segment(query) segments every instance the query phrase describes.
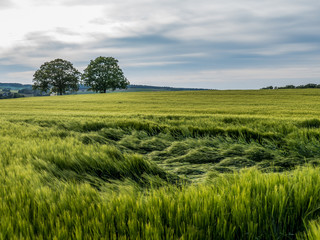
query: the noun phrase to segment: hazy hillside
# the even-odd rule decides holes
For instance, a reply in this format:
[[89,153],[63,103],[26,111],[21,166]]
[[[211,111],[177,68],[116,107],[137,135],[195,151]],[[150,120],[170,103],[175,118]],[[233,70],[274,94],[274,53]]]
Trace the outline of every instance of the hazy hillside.
[[32,85],[31,84],[27,84],[13,83],[0,83],[0,88],[11,88],[13,90],[18,90],[26,88],[27,89],[31,89],[32,87]]
[[[197,90],[209,90],[207,89],[185,88],[164,87],[155,86],[141,85],[140,85],[129,85],[127,89],[123,90],[117,90],[116,93],[117,91],[122,92],[132,92],[151,91],[174,91]],[[0,88],[9,88],[13,90],[30,89],[32,89],[32,85],[30,84],[10,83],[0,83]],[[79,93],[87,91],[88,87],[81,85],[80,84],[80,89]]]

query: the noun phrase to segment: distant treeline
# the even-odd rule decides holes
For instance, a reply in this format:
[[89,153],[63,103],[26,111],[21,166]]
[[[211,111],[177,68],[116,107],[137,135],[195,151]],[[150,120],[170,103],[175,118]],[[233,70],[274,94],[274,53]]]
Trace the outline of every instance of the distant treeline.
[[24,97],[25,96],[18,93],[14,93],[8,92],[6,93],[0,93],[0,99],[16,98]]
[[50,95],[47,93],[42,93],[38,90],[34,90],[32,89],[32,85],[27,84],[11,83],[0,83],[0,99],[19,98],[23,97],[38,96],[43,96]]
[[310,84],[302,85],[295,86],[293,85],[287,85],[283,87],[279,87],[275,86],[276,87],[270,86],[268,86],[260,89],[299,89],[314,88],[320,88],[320,84],[308,83]]
[[[48,92],[44,92],[42,93],[38,90],[36,90],[32,89],[32,85],[31,84],[9,83],[0,83],[0,99],[9,98],[25,97],[36,96],[47,96],[51,94]],[[158,86],[140,85],[128,85],[127,89],[121,90],[116,90],[116,92],[133,92],[156,91],[192,91],[203,90],[207,90],[209,89],[191,88],[179,88],[163,86],[163,87]],[[73,93],[66,93],[69,94],[77,94],[94,93],[87,90],[90,88],[81,84],[79,85],[79,89],[77,92]],[[106,92],[110,92],[112,91],[108,91]]]

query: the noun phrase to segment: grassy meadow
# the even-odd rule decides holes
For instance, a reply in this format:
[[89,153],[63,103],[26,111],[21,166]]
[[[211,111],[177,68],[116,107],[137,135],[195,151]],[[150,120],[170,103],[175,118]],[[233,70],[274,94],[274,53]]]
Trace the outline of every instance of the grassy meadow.
[[320,131],[320,89],[282,90],[149,92],[97,94],[27,98],[0,100],[0,239],[320,239]]

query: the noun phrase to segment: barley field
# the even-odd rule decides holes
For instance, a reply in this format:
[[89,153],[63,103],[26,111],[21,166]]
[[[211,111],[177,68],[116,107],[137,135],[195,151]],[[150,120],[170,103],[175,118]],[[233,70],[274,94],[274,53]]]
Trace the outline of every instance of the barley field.
[[151,92],[96,94],[25,98],[0,100],[0,239],[320,239],[320,89],[281,90]]

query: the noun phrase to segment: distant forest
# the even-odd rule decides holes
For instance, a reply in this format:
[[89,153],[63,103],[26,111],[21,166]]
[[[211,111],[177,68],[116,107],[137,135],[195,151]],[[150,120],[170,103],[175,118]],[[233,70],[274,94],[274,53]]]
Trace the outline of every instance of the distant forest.
[[302,85],[295,86],[293,85],[287,85],[283,87],[279,87],[275,86],[276,87],[271,86],[265,87],[260,89],[299,89],[314,88],[320,88],[320,84],[308,83],[310,84]]

